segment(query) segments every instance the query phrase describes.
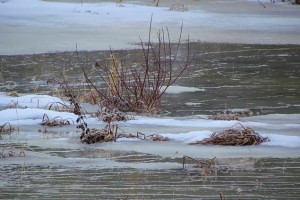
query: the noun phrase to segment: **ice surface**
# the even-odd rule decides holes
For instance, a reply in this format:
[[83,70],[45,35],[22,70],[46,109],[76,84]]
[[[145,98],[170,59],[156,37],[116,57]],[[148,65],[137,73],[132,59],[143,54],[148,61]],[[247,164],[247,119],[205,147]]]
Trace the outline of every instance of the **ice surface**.
[[55,104],[52,106],[57,106],[61,107],[62,105],[60,104],[67,105],[68,105],[68,102],[63,101],[59,98],[58,97],[54,97],[47,95],[34,95],[36,94],[23,96],[18,97],[14,97],[6,96],[5,93],[0,93],[0,106],[3,107],[17,105],[18,107],[25,108],[45,108],[51,106],[51,104]]
[[[177,94],[185,92],[194,92],[205,91],[205,89],[193,87],[189,87],[177,86],[169,86],[166,91],[166,93],[173,94]],[[165,86],[164,85],[161,89],[161,90],[165,90]]]
[[[241,128],[241,124],[244,126],[252,126],[259,133],[265,137],[269,137],[270,141],[262,144],[268,146],[280,146],[285,147],[300,148],[300,138],[299,134],[300,126],[300,114],[285,115],[281,114],[272,114],[270,115],[258,116],[246,118],[242,122],[234,120],[230,121],[211,120],[203,117],[192,116],[183,118],[157,117],[151,117],[137,116],[132,120],[119,123],[119,127],[133,129],[137,131],[143,127],[143,129],[148,135],[155,126],[155,133],[167,137],[176,142],[189,143],[201,140],[208,137],[214,132],[234,127]],[[45,106],[53,102],[63,101],[56,97],[45,95],[26,95],[19,97],[8,97],[2,92],[0,96],[0,101],[2,105],[7,105],[13,99],[21,103],[22,107],[28,107],[26,108],[21,108],[5,109],[0,111],[0,125],[8,122],[12,125],[22,127],[31,126],[35,126],[41,123],[45,113],[50,119],[57,117],[71,121],[75,123],[78,116],[72,113],[66,112],[60,112],[46,109]],[[97,119],[87,115],[87,122],[92,126],[104,127],[104,124]],[[141,140],[135,139],[119,139],[118,142],[135,142]]]
[[256,1],[200,1],[192,4],[188,11],[184,12],[171,11],[169,7],[172,3],[162,5],[166,7],[145,6],[143,0],[137,4],[123,4],[119,6],[115,2],[90,4],[51,2],[36,0],[12,0],[0,4],[0,54],[21,54],[57,51],[75,50],[76,44],[79,50],[95,50],[127,48],[134,48],[130,44],[139,42],[139,37],[147,39],[151,15],[153,18],[153,37],[159,28],[168,26],[172,41],[177,40],[181,24],[184,23],[183,41],[189,37],[193,41],[248,43],[281,44],[300,44],[299,34],[300,28],[299,13],[299,7],[286,4],[272,4],[268,1],[262,1],[268,6],[264,8]]

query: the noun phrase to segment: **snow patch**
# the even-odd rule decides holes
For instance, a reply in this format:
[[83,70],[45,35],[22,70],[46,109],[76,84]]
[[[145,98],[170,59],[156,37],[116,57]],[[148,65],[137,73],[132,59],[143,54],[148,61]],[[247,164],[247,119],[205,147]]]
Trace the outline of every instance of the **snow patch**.
[[[166,91],[166,93],[171,94],[177,94],[187,92],[202,92],[206,90],[204,89],[194,87],[190,87],[178,86],[169,86]],[[162,91],[165,90],[166,87],[164,85],[161,89]]]

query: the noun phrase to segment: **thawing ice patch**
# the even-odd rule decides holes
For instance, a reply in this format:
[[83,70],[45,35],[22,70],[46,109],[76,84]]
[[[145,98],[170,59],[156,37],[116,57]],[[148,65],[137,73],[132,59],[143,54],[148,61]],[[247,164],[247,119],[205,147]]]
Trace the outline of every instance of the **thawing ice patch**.
[[8,109],[0,111],[0,124],[4,124],[4,123],[8,122],[13,125],[33,125],[41,123],[44,115],[46,113],[50,120],[51,119],[59,116],[63,119],[67,119],[71,120],[75,122],[78,116],[72,113],[64,112],[60,112],[49,110],[40,109],[34,108],[27,108],[25,109]]
[[199,118],[201,119],[194,119],[164,118],[159,118],[143,117],[137,116],[136,118],[127,122],[128,124],[137,125],[154,125],[163,126],[184,127],[216,127],[218,128],[231,127],[238,123],[239,121],[234,120],[230,121],[212,120],[206,119]]
[[[4,124],[4,123],[8,122],[12,125],[35,125],[41,123],[45,113],[50,119],[57,117],[68,120],[75,123],[78,116],[73,113],[65,112],[60,112],[46,109],[53,103],[58,106],[60,106],[67,103],[57,97],[53,97],[48,95],[26,95],[18,97],[14,97],[6,96],[5,93],[0,93],[0,107],[8,108],[10,105],[18,108],[5,109],[0,111],[0,125]],[[97,120],[90,118],[89,121],[94,122]],[[62,104],[55,104],[60,103]]]
[[[205,91],[205,89],[193,87],[176,86],[175,86],[169,86],[166,91],[166,93],[171,94],[177,94],[187,92],[201,92]],[[161,89],[161,90],[165,90],[166,87],[164,85]]]
[[211,131],[205,130],[203,131],[193,131],[185,133],[173,134],[168,134],[170,133],[165,134],[161,134],[162,136],[170,138],[171,140],[184,142],[185,143],[190,143],[202,140],[202,139],[210,137],[213,132]]
[[269,142],[265,142],[260,145],[275,146],[282,146],[286,147],[299,148],[300,146],[300,137],[298,136],[289,136],[285,135],[267,134],[260,134],[264,137],[268,137],[270,140]]
[[[17,97],[13,97],[5,95],[5,93],[0,93],[0,106],[3,107],[7,107],[15,105],[22,108],[47,108],[45,107],[52,105],[50,104],[57,103],[66,104],[66,102],[57,97],[53,97],[48,95],[38,95],[32,94],[34,95],[28,95]],[[58,106],[60,106],[60,104],[55,104]]]
[[186,102],[185,105],[190,106],[197,106],[202,104],[204,103],[196,102],[198,103],[194,102]]

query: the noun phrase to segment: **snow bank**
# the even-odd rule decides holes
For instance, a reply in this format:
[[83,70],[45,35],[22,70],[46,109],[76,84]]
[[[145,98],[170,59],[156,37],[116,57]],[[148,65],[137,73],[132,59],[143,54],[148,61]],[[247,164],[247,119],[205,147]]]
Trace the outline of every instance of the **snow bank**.
[[11,125],[35,125],[41,123],[43,118],[44,114],[48,115],[49,119],[55,118],[56,117],[60,117],[63,119],[68,119],[71,121],[76,122],[76,120],[78,116],[72,113],[64,112],[60,112],[49,110],[40,109],[34,108],[28,108],[24,109],[8,109],[0,111],[0,124],[3,124],[9,121]]
[[[0,110],[0,125],[4,124],[4,123],[8,122],[12,125],[36,125],[42,122],[43,117],[45,113],[50,119],[57,117],[71,121],[75,122],[78,116],[72,113],[66,112],[60,112],[51,110],[47,110],[51,104],[55,104],[55,106],[59,106],[59,107],[63,104],[67,105],[67,102],[62,101],[60,98],[47,95],[26,95],[18,97],[14,97],[6,96],[5,93],[0,93],[0,106],[5,108],[12,107],[11,109]],[[96,119],[89,119],[92,121],[96,121]],[[62,103],[58,104],[57,103]]]
[[225,127],[230,127],[239,122],[237,121],[222,121],[203,119],[186,119],[166,118],[162,118],[141,117],[137,117],[133,120],[128,121],[128,124],[137,125],[156,125],[161,126],[186,127],[216,127],[220,128]]
[[36,94],[22,96],[18,97],[12,97],[8,96],[4,93],[0,93],[0,106],[3,107],[9,107],[16,106],[22,108],[45,108],[49,106],[54,103],[58,103],[54,105],[61,106],[61,104],[68,105],[68,103],[64,101],[57,97],[53,97],[48,95],[34,95]]

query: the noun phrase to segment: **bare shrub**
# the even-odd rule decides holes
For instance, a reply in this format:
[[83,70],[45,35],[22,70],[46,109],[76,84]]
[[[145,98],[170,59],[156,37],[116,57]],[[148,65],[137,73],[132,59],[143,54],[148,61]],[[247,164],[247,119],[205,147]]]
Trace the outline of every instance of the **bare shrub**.
[[[190,54],[189,39],[187,42],[187,51],[184,56],[184,60],[178,61],[178,54],[181,44],[182,26],[181,27],[178,42],[172,46],[168,28],[162,28],[157,33],[158,42],[154,44],[151,41],[151,21],[149,32],[148,40],[145,44],[140,38],[140,43],[143,54],[143,63],[137,66],[125,66],[117,60],[112,50],[109,65],[98,66],[95,70],[103,83],[101,86],[97,86],[91,79],[83,67],[83,71],[86,81],[97,94],[102,100],[103,98],[102,104],[109,109],[117,108],[121,111],[156,113],[161,110],[161,100],[162,96],[166,91],[180,76],[187,69],[191,62],[192,58]],[[99,65],[99,61],[95,64]]]

